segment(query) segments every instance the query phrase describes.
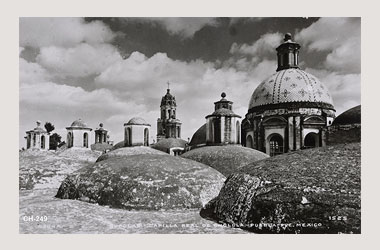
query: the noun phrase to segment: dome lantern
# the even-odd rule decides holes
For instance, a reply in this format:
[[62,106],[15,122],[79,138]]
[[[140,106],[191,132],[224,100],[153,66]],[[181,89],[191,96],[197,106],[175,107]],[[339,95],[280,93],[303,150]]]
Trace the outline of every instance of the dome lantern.
[[298,65],[298,60],[299,50],[301,47],[299,44],[292,41],[292,37],[290,33],[286,33],[288,34],[285,34],[284,41],[280,46],[276,48],[277,52],[278,64],[277,72],[278,71],[285,69],[294,68],[299,68]]

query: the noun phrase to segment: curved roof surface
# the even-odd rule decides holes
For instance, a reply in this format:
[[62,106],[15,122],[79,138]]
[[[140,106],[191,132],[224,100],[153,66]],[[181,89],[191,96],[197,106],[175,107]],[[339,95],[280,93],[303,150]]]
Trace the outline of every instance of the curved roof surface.
[[333,123],[332,125],[340,125],[357,124],[361,124],[361,105],[359,105],[357,106],[352,108],[344,112],[337,117],[336,118]]
[[206,116],[206,118],[210,116],[227,116],[238,117],[242,117],[238,115],[233,112],[232,110],[224,108],[220,108],[215,111],[210,115]]
[[145,125],[149,126],[151,125],[147,123],[143,118],[139,117],[135,117],[131,119],[125,124],[128,125]]
[[193,146],[201,144],[205,144],[206,142],[206,124],[204,124],[194,133],[191,140],[189,144],[191,146]]
[[185,148],[187,141],[184,140],[179,138],[164,138],[166,139],[161,139],[160,141],[153,145],[152,144],[152,148],[166,152],[168,151],[168,149],[175,147]]
[[278,71],[262,82],[255,90],[251,97],[249,105],[249,109],[260,106],[272,104],[297,102],[322,103],[330,105],[333,109],[333,101],[327,87],[314,76],[302,70],[294,68]]
[[71,125],[71,127],[75,127],[88,128],[87,124],[82,120],[80,119],[73,121]]

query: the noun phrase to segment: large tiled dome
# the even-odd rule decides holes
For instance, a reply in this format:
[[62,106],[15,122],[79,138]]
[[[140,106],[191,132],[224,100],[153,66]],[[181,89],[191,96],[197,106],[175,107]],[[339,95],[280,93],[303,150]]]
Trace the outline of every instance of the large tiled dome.
[[251,97],[249,105],[249,109],[260,106],[274,104],[298,102],[303,102],[321,104],[333,109],[333,104],[331,96],[328,91],[327,87],[314,76],[299,69],[295,68],[288,69],[284,69],[277,72],[272,75],[260,84],[255,90]]

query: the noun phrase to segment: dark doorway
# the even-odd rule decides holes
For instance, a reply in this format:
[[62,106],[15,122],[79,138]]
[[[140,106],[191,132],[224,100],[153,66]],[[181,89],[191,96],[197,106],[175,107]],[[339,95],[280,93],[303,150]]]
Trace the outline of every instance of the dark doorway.
[[246,146],[249,148],[253,148],[253,139],[251,135],[248,135],[247,139],[246,140]]
[[217,143],[221,143],[221,129],[220,118],[216,118],[216,120],[215,118],[213,122],[214,124],[214,142]]
[[318,134],[317,134],[313,132],[312,132],[308,134],[307,134],[304,141],[304,148],[311,148],[318,147],[319,145]]

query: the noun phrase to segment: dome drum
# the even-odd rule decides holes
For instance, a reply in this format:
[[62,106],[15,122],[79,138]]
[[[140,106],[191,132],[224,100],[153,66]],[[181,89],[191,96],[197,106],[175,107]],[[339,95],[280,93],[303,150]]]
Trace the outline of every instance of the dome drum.
[[130,119],[127,124],[126,122],[124,125],[124,147],[143,146],[149,146],[149,139],[150,129],[151,125],[146,122],[143,118],[137,117]]
[[69,148],[73,147],[78,148],[89,148],[89,134],[91,130],[92,132],[92,128],[88,127],[86,123],[83,120],[79,119],[72,122],[72,123],[70,127],[66,127],[67,131],[67,147]]

